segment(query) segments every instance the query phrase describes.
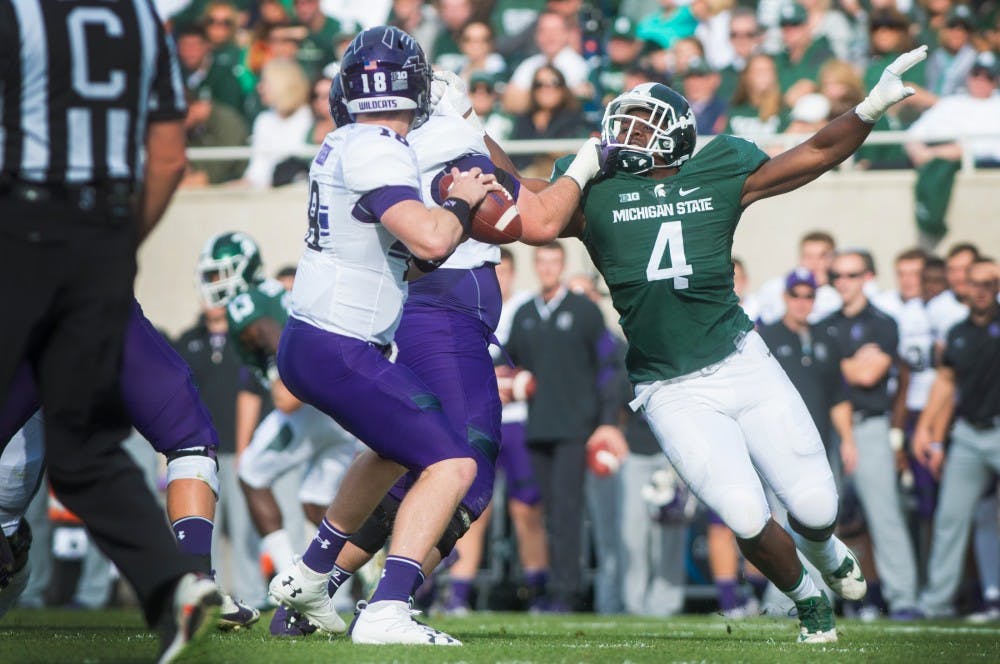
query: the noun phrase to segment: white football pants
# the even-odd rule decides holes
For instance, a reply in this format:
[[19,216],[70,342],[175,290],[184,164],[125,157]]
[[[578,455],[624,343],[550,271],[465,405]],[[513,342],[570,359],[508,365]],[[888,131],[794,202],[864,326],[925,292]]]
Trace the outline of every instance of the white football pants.
[[820,436],[802,399],[759,335],[751,330],[733,354],[717,364],[679,378],[637,385],[633,407],[645,406],[648,421],[666,455],[690,490],[731,528],[739,538],[748,539],[760,534],[770,515],[758,471],[793,517],[809,528],[821,529],[831,526],[837,517],[838,497],[834,479]]

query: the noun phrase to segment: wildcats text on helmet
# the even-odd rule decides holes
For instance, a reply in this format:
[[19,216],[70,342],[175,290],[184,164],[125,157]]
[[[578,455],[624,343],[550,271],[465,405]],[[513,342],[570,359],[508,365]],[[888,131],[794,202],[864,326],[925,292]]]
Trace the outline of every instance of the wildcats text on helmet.
[[396,99],[382,98],[376,98],[372,99],[362,99],[355,102],[356,112],[360,113],[363,112],[375,111],[394,110],[398,108],[398,104]]

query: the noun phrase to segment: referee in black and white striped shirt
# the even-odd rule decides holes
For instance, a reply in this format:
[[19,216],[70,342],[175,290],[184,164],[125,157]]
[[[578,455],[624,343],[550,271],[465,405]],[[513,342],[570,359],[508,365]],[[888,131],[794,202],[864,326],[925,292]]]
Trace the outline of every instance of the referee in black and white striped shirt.
[[129,428],[120,397],[118,378],[124,331],[132,297],[137,242],[151,230],[165,210],[184,170],[184,103],[179,68],[171,44],[149,0],[0,0],[0,278],[8,298],[0,326],[0,398],[7,399],[15,369],[27,360],[39,384],[44,413],[49,477],[57,496],[85,522],[95,541],[136,588],[148,621],[164,630],[164,662],[189,638],[190,620],[216,599],[214,584],[187,574],[193,567],[181,553],[139,471],[119,446]]

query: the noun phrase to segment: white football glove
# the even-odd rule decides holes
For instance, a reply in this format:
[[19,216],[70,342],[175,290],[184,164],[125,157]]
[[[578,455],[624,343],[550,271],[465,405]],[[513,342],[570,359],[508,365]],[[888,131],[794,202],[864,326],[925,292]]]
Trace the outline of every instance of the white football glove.
[[890,106],[916,93],[912,87],[904,86],[901,78],[904,73],[927,57],[927,45],[923,45],[900,56],[885,68],[878,82],[864,100],[856,106],[855,111],[860,118],[868,123],[875,124]]
[[587,139],[578,151],[576,156],[567,169],[564,175],[574,180],[582,191],[588,182],[598,175],[601,170],[600,156],[601,142],[599,138],[592,137]]
[[442,99],[446,99],[457,112],[464,117],[472,110],[472,104],[468,94],[468,89],[464,80],[454,72],[448,71],[435,71],[432,78],[430,97],[431,101],[431,112],[433,113]]

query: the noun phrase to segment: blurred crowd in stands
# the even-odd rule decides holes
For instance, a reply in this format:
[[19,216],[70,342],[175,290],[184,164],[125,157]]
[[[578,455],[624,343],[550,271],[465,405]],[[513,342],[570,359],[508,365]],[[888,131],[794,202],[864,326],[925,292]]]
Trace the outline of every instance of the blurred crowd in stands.
[[[784,148],[766,140],[775,133],[810,133],[860,101],[888,63],[916,45],[929,45],[929,59],[909,72],[906,82],[918,92],[892,109],[878,124],[876,130],[909,130],[905,145],[871,145],[858,152],[858,166],[865,168],[917,168],[931,171],[929,183],[948,181],[962,154],[953,137],[959,133],[986,134],[965,144],[977,166],[1000,166],[1000,3],[989,0],[801,0],[436,0],[379,0],[358,4],[335,0],[158,0],[159,9],[175,36],[191,103],[188,119],[190,146],[251,145],[251,162],[193,162],[184,184],[194,186],[234,181],[262,187],[287,183],[302,175],[305,165],[290,155],[297,143],[318,143],[331,127],[325,98],[343,48],[361,27],[388,22],[416,36],[436,69],[455,71],[467,82],[476,110],[495,139],[584,138],[597,130],[606,101],[645,80],[664,82],[684,93],[695,109],[700,134],[732,133],[747,136],[776,153]],[[545,177],[552,159],[526,157],[517,164]]]

